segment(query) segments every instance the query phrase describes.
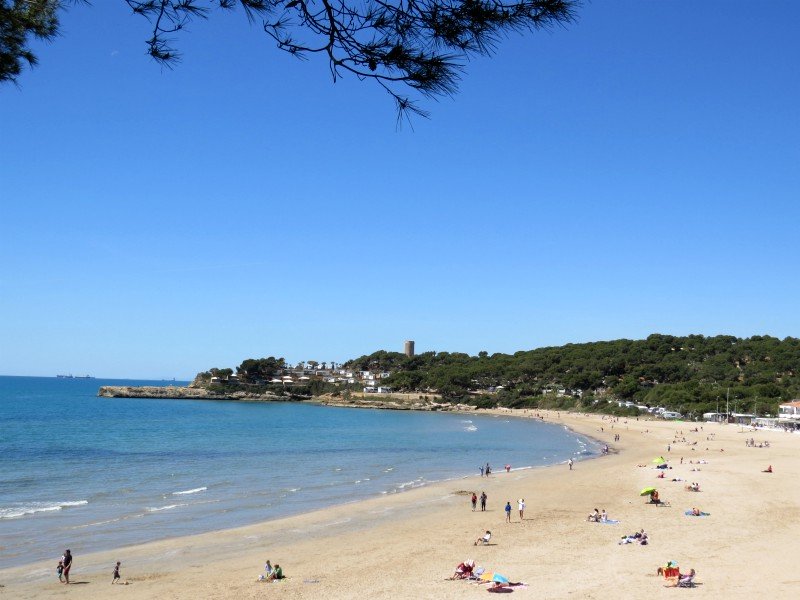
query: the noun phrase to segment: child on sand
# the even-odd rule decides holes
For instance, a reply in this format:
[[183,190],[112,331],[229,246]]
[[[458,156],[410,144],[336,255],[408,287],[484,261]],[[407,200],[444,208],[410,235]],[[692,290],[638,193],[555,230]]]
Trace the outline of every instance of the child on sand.
[[114,568],[112,582],[110,583],[115,584],[120,578],[120,571],[119,573],[121,562],[117,561],[115,566]]
[[264,569],[264,573],[260,575],[258,581],[265,581],[269,579],[273,572],[273,568],[271,564],[270,560],[266,560]]
[[511,511],[512,509],[510,501],[507,501],[507,503],[505,507],[506,517],[506,522],[510,523],[511,521]]

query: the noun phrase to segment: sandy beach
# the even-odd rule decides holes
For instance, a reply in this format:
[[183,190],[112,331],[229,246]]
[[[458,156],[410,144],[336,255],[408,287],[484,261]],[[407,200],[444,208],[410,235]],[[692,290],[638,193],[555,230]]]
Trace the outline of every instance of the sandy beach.
[[[598,416],[537,411],[549,422],[560,423],[608,444],[613,452],[600,458],[576,463],[572,472],[564,465],[505,473],[498,464],[490,478],[479,478],[477,468],[481,463],[480,438],[476,438],[474,477],[440,483],[398,494],[320,510],[308,505],[305,514],[250,526],[87,555],[76,554],[69,587],[58,583],[54,568],[63,548],[54,545],[52,561],[0,571],[0,598],[176,598],[465,598],[486,596],[486,585],[447,580],[458,563],[470,558],[483,567],[529,585],[513,592],[520,598],[655,598],[685,595],[707,598],[796,598],[800,593],[795,553],[800,546],[800,436],[725,425],[619,419],[616,423]],[[677,562],[682,572],[695,568],[697,587],[691,590],[668,588],[655,569],[670,559]],[[257,583],[266,558],[281,565],[288,579],[277,583]],[[637,494],[646,486],[656,486],[670,506],[655,507]],[[650,545],[618,545],[621,536],[643,529],[649,534]],[[596,507],[622,522],[616,525],[588,523],[585,517]],[[488,494],[487,512],[472,512],[468,492]],[[664,479],[658,479],[652,460],[661,454],[671,462]],[[113,565],[119,559],[124,586],[110,586]],[[487,529],[494,533],[489,546],[473,546],[473,542]],[[535,412],[487,411],[500,417],[532,417]],[[711,515],[688,518],[683,511],[697,507]],[[769,448],[746,447],[745,439],[770,442]],[[515,500],[526,499],[525,519],[520,521]],[[505,523],[505,501],[513,503],[512,523]],[[700,483],[700,493],[685,491],[686,481]],[[761,472],[770,464],[773,474]]]

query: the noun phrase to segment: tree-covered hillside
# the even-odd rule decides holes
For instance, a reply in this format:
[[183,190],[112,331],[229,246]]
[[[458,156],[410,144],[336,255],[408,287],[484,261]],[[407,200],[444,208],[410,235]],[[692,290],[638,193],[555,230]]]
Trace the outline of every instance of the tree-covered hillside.
[[620,340],[569,345],[518,352],[512,355],[479,353],[478,357],[460,353],[428,352],[409,358],[403,354],[381,351],[352,360],[345,365],[353,369],[389,370],[393,376],[384,382],[399,391],[439,392],[445,397],[454,399],[494,388],[501,388],[479,403],[512,406],[537,406],[554,402],[548,391],[555,396],[563,389],[561,404],[572,402],[588,407],[600,399],[617,398],[647,405],[660,406],[696,415],[725,407],[726,396],[730,398],[730,410],[775,414],[779,402],[800,396],[800,340],[796,338],[779,339],[768,336],[755,336],[743,339],[730,336],[705,337],[700,335],[682,337],[654,334],[643,340]]

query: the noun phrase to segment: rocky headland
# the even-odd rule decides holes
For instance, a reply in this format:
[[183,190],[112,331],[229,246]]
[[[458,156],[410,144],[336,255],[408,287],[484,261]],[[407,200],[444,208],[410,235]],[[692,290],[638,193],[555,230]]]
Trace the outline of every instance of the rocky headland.
[[287,400],[285,396],[269,393],[255,393],[242,390],[218,391],[213,391],[203,387],[195,387],[190,385],[186,387],[182,386],[103,386],[99,388],[98,396],[110,398],[138,398],[171,399],[214,400],[225,400],[259,402]]

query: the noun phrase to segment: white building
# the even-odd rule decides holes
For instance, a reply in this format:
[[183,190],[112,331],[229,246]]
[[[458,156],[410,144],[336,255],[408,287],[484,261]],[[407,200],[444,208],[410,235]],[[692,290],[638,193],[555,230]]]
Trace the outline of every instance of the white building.
[[782,427],[793,428],[800,428],[800,400],[794,400],[787,403],[783,403],[779,405],[778,425]]
[[709,422],[727,422],[727,414],[714,412],[703,413],[703,420]]

